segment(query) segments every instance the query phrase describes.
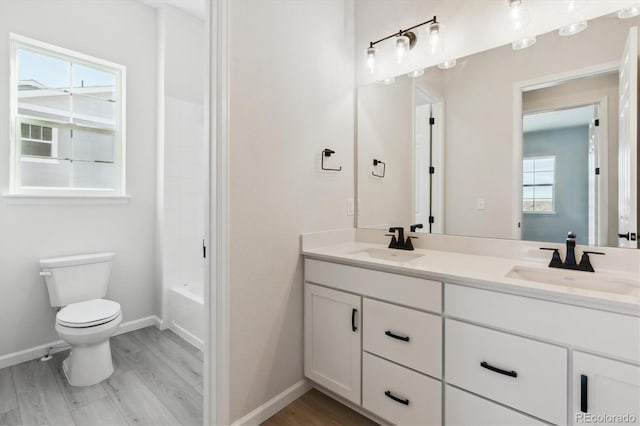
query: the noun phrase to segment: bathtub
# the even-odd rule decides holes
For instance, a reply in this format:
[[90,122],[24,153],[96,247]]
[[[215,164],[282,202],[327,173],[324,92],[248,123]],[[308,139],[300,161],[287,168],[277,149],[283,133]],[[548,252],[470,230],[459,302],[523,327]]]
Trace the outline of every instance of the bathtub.
[[203,284],[192,283],[176,287],[170,288],[170,299],[171,321],[169,328],[177,334],[195,346],[202,350],[204,346],[205,322],[204,295]]

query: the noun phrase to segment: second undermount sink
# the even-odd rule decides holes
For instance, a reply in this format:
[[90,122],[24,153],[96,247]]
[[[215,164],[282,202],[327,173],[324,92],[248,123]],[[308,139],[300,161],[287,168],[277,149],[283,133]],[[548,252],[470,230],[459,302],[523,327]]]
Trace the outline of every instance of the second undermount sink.
[[384,260],[401,262],[405,262],[425,256],[424,254],[418,253],[411,251],[407,251],[394,249],[376,248],[367,248],[369,249],[358,250],[349,254],[355,255],[359,255],[365,257],[376,259]]
[[637,283],[630,279],[626,279],[603,273],[593,273],[578,271],[548,268],[540,268],[520,266],[514,266],[506,275],[505,277],[554,285],[558,285],[586,290],[617,294],[622,295],[630,295],[637,296],[639,287]]

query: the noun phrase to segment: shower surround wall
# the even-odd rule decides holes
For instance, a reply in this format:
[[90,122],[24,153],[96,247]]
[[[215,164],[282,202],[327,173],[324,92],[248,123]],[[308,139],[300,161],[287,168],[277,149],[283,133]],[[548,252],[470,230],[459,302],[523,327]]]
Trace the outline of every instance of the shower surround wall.
[[156,301],[163,328],[172,327],[169,289],[194,283],[202,287],[204,266],[202,245],[205,219],[205,172],[204,115],[205,48],[204,21],[173,7],[164,5],[158,9],[158,67],[159,71],[158,100],[158,182],[156,270],[158,279]]
[[44,281],[39,275],[38,260],[46,257],[111,250],[116,253],[107,297],[121,303],[125,322],[140,320],[153,322],[154,308],[154,221],[155,203],[156,101],[157,72],[156,65],[157,38],[155,10],[134,1],[96,1],[2,0],[0,4],[0,129],[0,194],[9,191],[9,32],[12,32],[127,66],[127,191],[131,199],[107,204],[85,201],[64,201],[30,200],[30,204],[0,197],[0,324],[0,363],[9,361],[4,356],[59,340],[54,328],[55,312],[50,305]]

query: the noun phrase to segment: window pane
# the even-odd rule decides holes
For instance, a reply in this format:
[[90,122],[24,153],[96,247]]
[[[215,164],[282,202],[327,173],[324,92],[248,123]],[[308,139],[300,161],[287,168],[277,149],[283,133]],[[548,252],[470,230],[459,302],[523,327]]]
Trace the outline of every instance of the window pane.
[[92,161],[96,160],[114,162],[114,136],[112,132],[97,129],[79,128],[74,130],[73,147],[74,159]]
[[551,199],[536,199],[535,202],[535,211],[546,212],[552,212],[553,210],[553,204]]
[[534,183],[534,173],[530,173],[528,172],[523,174],[523,185],[533,185]]
[[116,104],[108,99],[114,96],[111,88],[109,91],[87,95],[75,93],[73,97],[73,121],[78,124],[94,127],[101,128],[115,129],[115,124]]
[[71,170],[71,163],[67,161],[41,162],[35,162],[23,160],[21,164],[22,174],[22,186],[39,187],[69,187],[69,183]]
[[534,164],[533,160],[528,159],[524,159],[523,162],[523,172],[533,172],[534,170]]
[[533,200],[529,199],[530,200],[524,199],[523,202],[523,211],[525,212],[529,212],[533,211]]
[[536,186],[535,189],[535,198],[538,199],[552,199],[553,197],[553,187],[551,186]]
[[42,130],[42,139],[46,141],[52,141],[52,128],[50,127],[43,127]]
[[42,140],[42,127],[37,125],[31,125],[31,139]]
[[73,81],[73,88],[81,88],[110,87],[112,90],[116,84],[116,74],[104,71],[85,65],[75,63],[72,65]]
[[554,173],[552,172],[536,172],[535,175],[535,183],[536,185],[547,184],[553,184],[554,182]]
[[70,103],[71,97],[69,93],[44,90],[38,90],[27,92],[19,92],[18,107],[19,115],[48,120],[52,120],[60,122],[70,122]]
[[526,199],[533,199],[534,197],[534,191],[533,187],[523,187],[523,198]]
[[31,156],[48,157],[52,157],[52,146],[50,143],[27,141],[22,140],[22,155]]
[[30,138],[30,125],[23,123],[21,125],[21,137],[24,138]]
[[45,88],[66,89],[70,86],[70,62],[22,49],[17,49],[17,64],[18,78],[20,82],[20,91],[41,90]]
[[543,171],[553,171],[554,169],[554,162],[555,162],[553,157],[548,157],[546,158],[539,158],[535,160],[535,170],[536,172]]
[[74,162],[74,187],[79,188],[89,188],[104,189],[113,188],[115,175],[115,165],[107,163],[96,163]]

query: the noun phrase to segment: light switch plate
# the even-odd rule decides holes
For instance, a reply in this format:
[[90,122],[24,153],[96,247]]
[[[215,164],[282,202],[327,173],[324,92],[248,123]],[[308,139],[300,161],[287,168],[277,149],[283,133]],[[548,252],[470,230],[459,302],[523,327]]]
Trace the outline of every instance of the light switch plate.
[[354,200],[353,198],[349,198],[347,201],[347,216],[353,216],[354,214]]
[[484,210],[485,208],[485,199],[483,198],[478,198],[477,201],[477,207],[476,205],[477,210]]

